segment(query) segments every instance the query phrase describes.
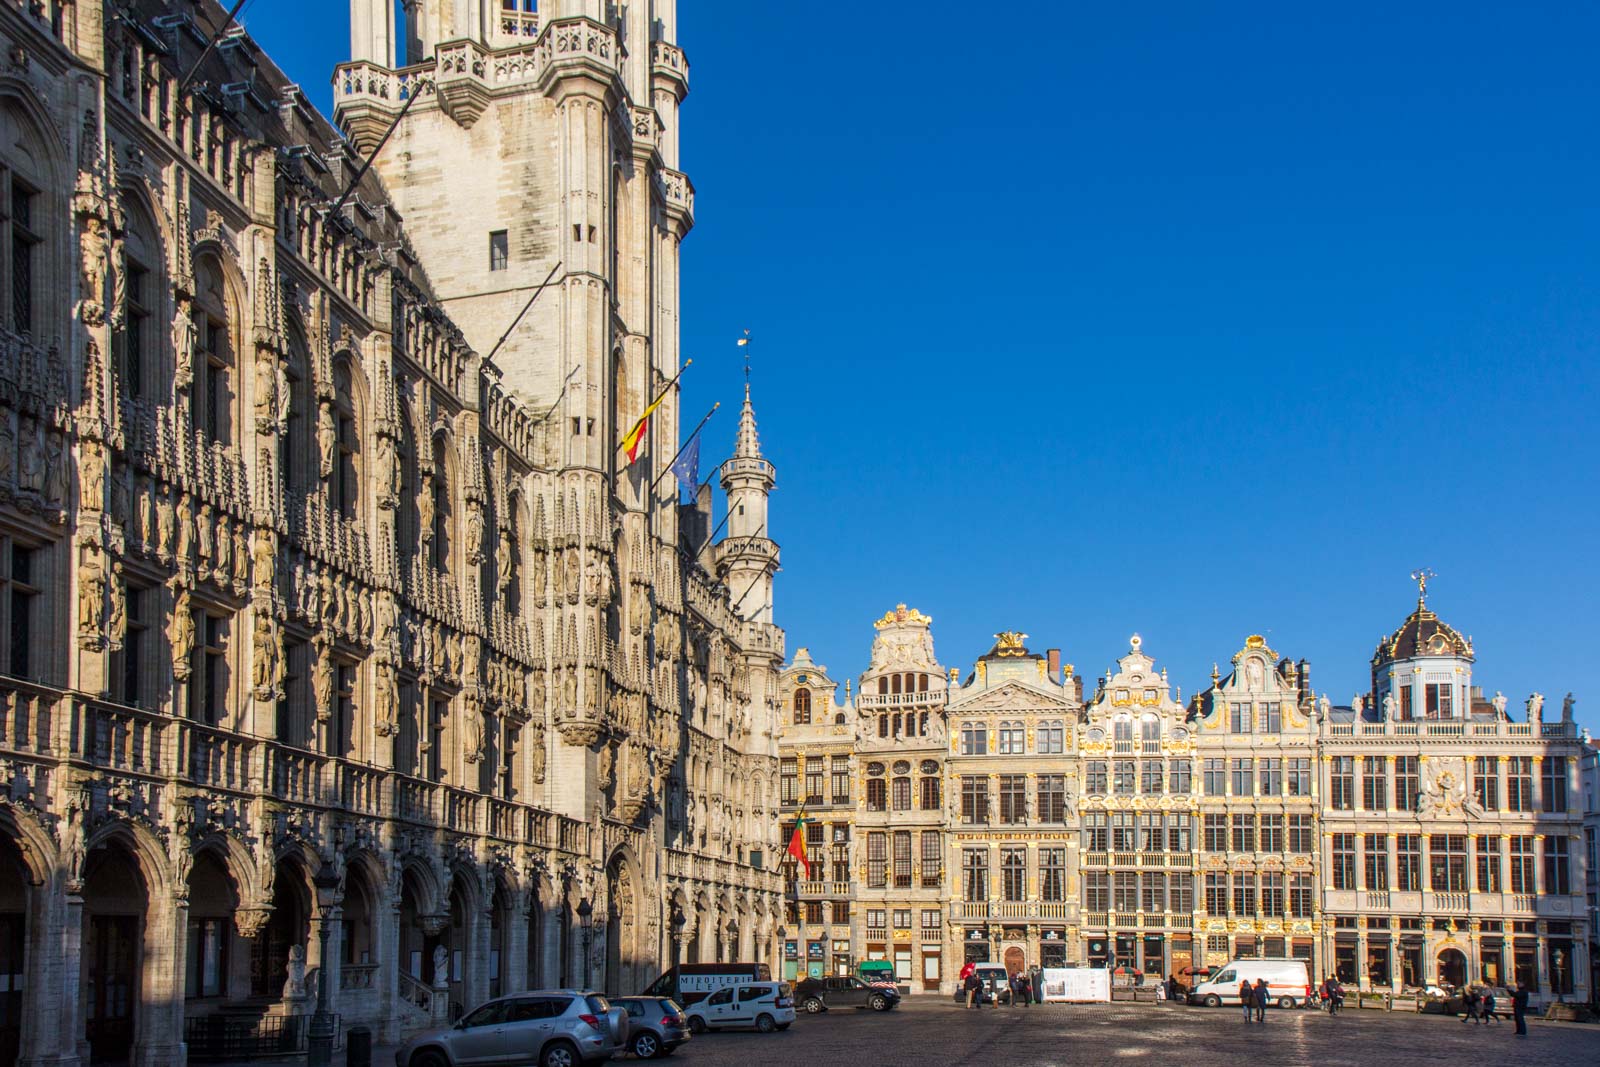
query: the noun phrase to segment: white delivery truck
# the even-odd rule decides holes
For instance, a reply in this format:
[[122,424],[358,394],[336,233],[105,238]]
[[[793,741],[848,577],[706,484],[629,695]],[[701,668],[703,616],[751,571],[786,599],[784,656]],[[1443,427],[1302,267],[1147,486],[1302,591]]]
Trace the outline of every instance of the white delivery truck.
[[1190,994],[1190,1002],[1212,1007],[1223,1005],[1240,1005],[1239,988],[1243,980],[1254,986],[1259,978],[1266,981],[1269,994],[1268,1003],[1283,1008],[1303,1006],[1311,997],[1312,991],[1306,960],[1297,959],[1248,958],[1235,960],[1195,985]]

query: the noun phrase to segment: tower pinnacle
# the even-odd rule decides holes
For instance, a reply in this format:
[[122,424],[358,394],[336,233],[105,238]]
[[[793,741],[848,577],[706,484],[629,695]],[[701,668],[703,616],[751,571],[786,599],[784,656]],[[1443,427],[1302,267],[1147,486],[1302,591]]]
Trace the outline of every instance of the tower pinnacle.
[[756,422],[751,401],[750,386],[747,379],[744,389],[744,399],[740,419],[735,455],[740,458],[760,459],[761,455]]

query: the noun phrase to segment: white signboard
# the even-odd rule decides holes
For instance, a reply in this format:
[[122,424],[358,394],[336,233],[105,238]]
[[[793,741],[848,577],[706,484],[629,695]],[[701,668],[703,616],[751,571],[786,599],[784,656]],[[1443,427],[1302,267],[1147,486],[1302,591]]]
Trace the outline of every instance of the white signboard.
[[1111,1000],[1110,974],[1107,970],[1096,968],[1048,968],[1043,970],[1041,975],[1043,1000],[1047,1002],[1107,1003]]

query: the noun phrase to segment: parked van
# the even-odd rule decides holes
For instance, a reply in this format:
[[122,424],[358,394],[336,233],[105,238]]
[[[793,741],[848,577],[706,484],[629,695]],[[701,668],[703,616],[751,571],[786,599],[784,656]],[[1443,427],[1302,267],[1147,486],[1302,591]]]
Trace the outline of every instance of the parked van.
[[1235,960],[1204,978],[1198,980],[1189,995],[1190,1002],[1211,1007],[1240,1004],[1239,989],[1241,981],[1247,981],[1253,986],[1259,978],[1266,981],[1269,995],[1268,1000],[1283,1009],[1301,1006],[1309,1001],[1312,991],[1306,961],[1301,959],[1279,959],[1250,958]]
[[682,964],[667,971],[643,991],[641,995],[671,999],[683,1006],[693,1005],[720,988],[754,981],[771,982],[770,968],[766,963],[730,962]]

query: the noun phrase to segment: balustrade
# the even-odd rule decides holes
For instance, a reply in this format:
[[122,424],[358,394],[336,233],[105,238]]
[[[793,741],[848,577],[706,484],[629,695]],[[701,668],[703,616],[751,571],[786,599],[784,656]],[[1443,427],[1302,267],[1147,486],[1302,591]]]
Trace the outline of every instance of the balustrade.
[[136,709],[72,697],[72,737],[70,746],[72,755],[97,767],[140,774],[157,775],[165,773],[164,746],[165,729],[175,720]]
[[178,744],[178,766],[185,768],[190,779],[197,784],[216,789],[242,791],[249,788],[251,764],[255,741],[243,735],[184,720],[176,720]]
[[0,688],[0,750],[51,756],[54,742],[51,735],[55,708],[59,697],[55,692],[7,678]]
[[322,768],[326,759],[314,753],[279,745],[271,745],[268,754],[268,778],[274,796],[288,802],[309,805],[320,805],[322,800]]
[[343,963],[340,969],[340,990],[363,990],[373,988],[379,965],[375,964],[357,964]]
[[343,805],[350,810],[377,815],[382,813],[384,771],[341,760],[338,766],[340,793]]

